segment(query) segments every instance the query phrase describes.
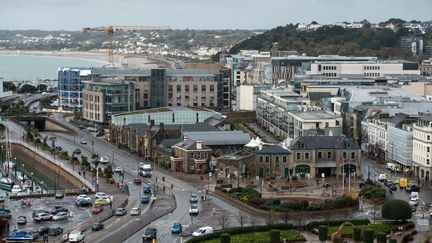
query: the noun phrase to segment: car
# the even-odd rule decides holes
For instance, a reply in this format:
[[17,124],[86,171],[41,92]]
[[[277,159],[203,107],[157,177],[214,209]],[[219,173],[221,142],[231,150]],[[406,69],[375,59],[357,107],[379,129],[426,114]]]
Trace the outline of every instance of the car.
[[55,227],[53,228],[49,228],[48,233],[49,236],[55,236],[59,235],[63,233],[63,228],[59,227]]
[[84,240],[84,235],[82,231],[75,230],[71,232],[70,231],[68,238],[69,238],[69,242],[80,242],[78,241]]
[[100,223],[96,223],[92,224],[92,231],[99,231],[103,229],[104,228],[104,224]]
[[68,209],[63,207],[64,206],[54,206],[50,211],[49,209],[49,213],[54,215],[61,212],[65,212],[68,213],[69,211]]
[[82,207],[88,207],[93,205],[91,198],[86,198],[84,199],[77,199],[75,203],[77,205],[75,206]]
[[22,225],[27,223],[27,218],[24,216],[18,216],[16,222],[17,220],[17,224]]
[[195,205],[195,204],[191,206],[189,210],[189,214],[194,215],[192,214],[197,214],[199,213],[199,209],[198,205]]
[[76,200],[83,199],[91,198],[86,194],[79,194],[76,198]]
[[175,234],[181,233],[182,231],[182,224],[178,222],[176,222],[176,224],[175,222],[171,228],[171,232]]
[[392,183],[386,179],[384,181],[383,179],[383,184],[386,186],[388,186]]
[[62,151],[62,147],[60,146],[56,146],[55,148],[56,150],[61,152]]
[[95,206],[91,209],[91,213],[96,215],[97,214],[98,214],[103,211],[103,207],[98,205],[99,206]]
[[142,237],[142,240],[145,241],[151,240],[155,239],[156,241],[157,237],[157,229],[152,227],[147,227]]
[[69,213],[67,212],[58,212],[58,213],[53,216],[52,215],[52,220],[57,221],[67,220],[69,215]]
[[104,164],[108,163],[109,161],[106,157],[102,156],[101,156],[99,160],[99,163]]
[[120,167],[115,167],[114,170],[114,172],[119,173],[120,173],[124,170]]
[[87,144],[87,142],[84,138],[80,140],[80,144]]
[[0,218],[10,218],[12,217],[11,212],[9,209],[4,208],[0,208]]
[[198,201],[198,196],[195,194],[191,194],[190,198],[190,202],[193,203],[197,203]]
[[53,216],[51,214],[47,213],[40,213],[36,215],[33,219],[35,222],[39,222],[44,221],[51,220]]
[[146,185],[144,185],[143,188],[143,193],[147,194],[150,193],[151,193],[151,189],[150,186]]
[[408,185],[410,186],[406,187],[406,191],[409,192],[418,192],[420,191],[420,187],[417,185]]
[[81,150],[78,148],[74,150],[73,153],[74,154],[78,155],[81,154]]
[[412,212],[416,212],[417,208],[416,210],[416,206],[412,205],[410,205],[411,209]]
[[86,126],[85,125],[81,125],[80,124],[79,129],[86,129]]
[[130,214],[133,216],[137,216],[141,214],[141,210],[139,208],[135,207],[131,209]]
[[111,203],[111,199],[108,197],[104,198],[99,198],[95,200],[94,204],[96,205],[103,206],[107,205]]
[[104,192],[96,192],[95,197],[97,199],[101,197],[109,196]]
[[2,194],[0,196],[0,203],[4,203],[6,198],[6,195]]
[[389,184],[389,189],[393,191],[397,190],[397,186],[395,184],[391,184],[390,186]]
[[413,200],[418,201],[419,197],[419,196],[418,192],[411,192],[410,195],[410,200]]
[[142,184],[142,180],[139,178],[135,178],[133,182],[134,182],[134,184],[138,186]]
[[418,206],[418,201],[416,200],[411,200],[410,199],[409,204],[412,208],[413,206],[416,207]]
[[127,214],[127,210],[124,208],[116,208],[114,211],[114,215],[117,216],[123,216]]
[[213,233],[213,228],[209,226],[204,226],[206,227],[202,227],[193,232],[192,235],[193,236],[195,237],[204,235],[208,234]]
[[148,196],[142,196],[141,198],[141,202],[142,204],[146,204],[150,202],[150,197]]
[[44,213],[49,213],[49,211],[44,209],[35,209],[34,211],[33,209],[32,217],[34,218],[37,214]]
[[379,174],[378,181],[383,182],[386,180],[387,180],[387,178],[386,174]]
[[99,130],[95,127],[87,127],[87,130],[91,132],[96,132]]
[[42,236],[49,233],[49,227],[41,226],[43,227],[39,227],[37,232],[38,232],[39,235]]
[[64,198],[65,194],[62,192],[56,192],[54,196],[56,200],[57,199],[61,199]]

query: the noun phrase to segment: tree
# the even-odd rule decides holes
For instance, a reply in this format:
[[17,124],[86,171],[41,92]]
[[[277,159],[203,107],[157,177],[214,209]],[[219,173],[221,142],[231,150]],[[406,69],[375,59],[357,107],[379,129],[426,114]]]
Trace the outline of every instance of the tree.
[[412,215],[412,211],[410,206],[407,201],[397,199],[393,199],[385,202],[382,207],[382,211],[381,213],[383,218],[387,219],[396,220],[396,221],[401,220],[406,220],[411,219]]
[[37,88],[40,92],[44,92],[47,91],[48,87],[46,84],[39,84],[38,83]]
[[16,85],[12,82],[6,81],[4,82],[3,83],[3,89],[6,91],[10,91],[15,92],[17,89]]
[[105,175],[107,179],[112,178],[113,173],[111,164],[108,164],[104,169],[104,175]]
[[22,93],[36,93],[34,92],[38,91],[37,87],[34,86],[29,84],[23,84],[25,85],[21,86],[20,91]]
[[226,228],[229,224],[231,222],[229,222],[230,220],[229,215],[225,212],[223,213],[221,213],[218,219],[220,225],[222,229]]
[[249,217],[247,216],[243,210],[238,210],[238,214],[237,212],[236,218],[242,229],[245,224],[246,224]]

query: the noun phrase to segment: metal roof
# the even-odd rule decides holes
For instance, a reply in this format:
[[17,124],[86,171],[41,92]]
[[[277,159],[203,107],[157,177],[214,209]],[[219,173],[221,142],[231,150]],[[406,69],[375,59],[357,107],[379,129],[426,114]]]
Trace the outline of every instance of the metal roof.
[[251,137],[250,135],[244,132],[240,131],[200,131],[198,132],[183,132],[183,136],[187,136],[189,139],[202,141],[204,145],[210,146],[214,146],[245,145],[250,141]]

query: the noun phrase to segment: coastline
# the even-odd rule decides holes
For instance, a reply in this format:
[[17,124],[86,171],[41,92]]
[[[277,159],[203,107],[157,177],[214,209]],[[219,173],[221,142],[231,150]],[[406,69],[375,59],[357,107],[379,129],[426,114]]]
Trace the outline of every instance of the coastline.
[[[21,55],[42,56],[64,57],[75,58],[86,59],[90,60],[94,60],[102,62],[107,60],[107,53],[84,52],[59,51],[52,51],[20,50],[0,50],[0,56],[1,54],[8,55]],[[118,58],[120,57],[122,56],[118,56]]]

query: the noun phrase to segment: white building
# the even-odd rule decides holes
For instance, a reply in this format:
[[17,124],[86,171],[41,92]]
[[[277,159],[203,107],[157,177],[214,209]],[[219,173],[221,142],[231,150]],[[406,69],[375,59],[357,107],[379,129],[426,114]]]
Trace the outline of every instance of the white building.
[[362,76],[365,78],[370,78],[383,77],[395,75],[420,75],[420,71],[419,67],[417,63],[413,63],[400,61],[393,61],[379,62],[375,61],[359,62],[335,62],[329,61],[325,62],[322,61],[318,62],[314,62],[310,64],[310,70],[306,72],[306,74],[313,75],[322,75],[331,78],[340,78],[344,76],[353,75]]
[[271,85],[260,85],[256,84],[254,85],[241,85],[237,87],[236,88],[236,105],[235,110],[250,111],[255,111],[256,109],[257,97],[260,91],[263,90],[271,89]]
[[419,178],[423,180],[430,181],[432,172],[432,163],[431,165],[432,154],[431,150],[432,144],[432,115],[424,115],[420,117],[417,123],[413,125],[413,157],[412,157],[415,175],[419,176]]
[[342,135],[342,131],[343,121],[342,117],[333,113],[325,111],[309,111],[305,112],[299,111],[294,112],[288,112],[289,123],[293,124],[293,138],[301,136],[316,136],[320,135],[329,136],[338,136]]

